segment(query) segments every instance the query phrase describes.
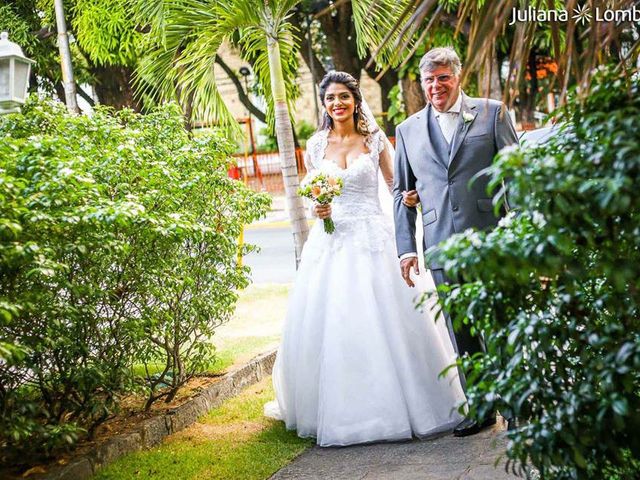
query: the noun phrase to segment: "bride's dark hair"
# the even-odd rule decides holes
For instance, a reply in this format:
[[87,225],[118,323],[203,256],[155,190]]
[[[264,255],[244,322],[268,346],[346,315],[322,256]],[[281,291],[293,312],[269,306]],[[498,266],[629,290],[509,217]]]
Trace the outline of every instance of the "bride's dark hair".
[[[353,116],[356,130],[360,135],[367,136],[371,134],[371,127],[366,117],[362,111],[362,95],[357,81],[353,76],[346,72],[338,71],[329,71],[323,78],[319,86],[319,94],[322,105],[325,106],[324,98],[327,90],[330,85],[334,83],[338,83],[346,86],[353,96],[355,100],[355,108]],[[321,130],[333,128],[333,120],[325,110],[323,116],[320,128]]]

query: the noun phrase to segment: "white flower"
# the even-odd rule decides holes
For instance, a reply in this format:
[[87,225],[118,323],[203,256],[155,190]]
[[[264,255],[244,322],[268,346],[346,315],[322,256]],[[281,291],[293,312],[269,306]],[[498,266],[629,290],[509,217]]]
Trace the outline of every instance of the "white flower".
[[539,228],[545,227],[543,226],[546,225],[546,220],[543,214],[538,211],[534,211],[532,214],[532,223]]
[[499,150],[499,154],[502,156],[506,156],[520,151],[520,145],[516,143],[517,144],[508,145]]
[[515,213],[512,211],[505,216],[500,219],[498,223],[499,226],[504,228],[505,227],[509,227],[512,223],[515,217]]
[[472,113],[463,111],[462,115],[463,117],[464,122],[466,123],[470,122],[474,120],[474,116]]
[[478,233],[474,231],[468,237],[472,246],[476,248],[478,248],[482,247],[482,241]]

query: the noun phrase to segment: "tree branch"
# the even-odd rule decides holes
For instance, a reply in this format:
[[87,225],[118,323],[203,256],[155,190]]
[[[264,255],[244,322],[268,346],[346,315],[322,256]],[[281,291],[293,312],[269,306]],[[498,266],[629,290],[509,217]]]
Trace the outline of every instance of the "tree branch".
[[313,72],[315,68],[316,78],[313,80],[319,82],[327,74],[326,70],[321,62],[315,53],[310,52],[308,35],[306,33],[307,29],[302,24],[302,18],[305,13],[300,10],[298,10],[290,19],[291,24],[298,30],[294,32],[294,36],[300,41],[300,52],[309,70]]
[[48,38],[56,35],[56,33],[52,28],[48,27],[44,27],[39,30],[32,32],[36,37],[39,40],[44,40],[48,39]]
[[235,73],[224,61],[219,55],[216,54],[215,61],[224,71],[234,84],[237,90],[240,101],[249,111],[252,114],[260,121],[266,124],[266,115],[252,103],[247,94],[244,90],[239,79]]
[[76,90],[77,94],[87,102],[91,107],[95,107],[95,102],[91,96],[85,91],[76,83]]

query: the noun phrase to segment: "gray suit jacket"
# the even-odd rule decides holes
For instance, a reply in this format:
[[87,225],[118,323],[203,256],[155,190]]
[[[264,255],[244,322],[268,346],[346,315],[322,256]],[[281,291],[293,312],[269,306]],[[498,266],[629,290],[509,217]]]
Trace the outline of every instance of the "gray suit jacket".
[[[424,246],[425,250],[468,228],[485,229],[496,225],[499,218],[494,215],[492,201],[487,192],[489,177],[485,175],[480,176],[469,186],[470,181],[477,173],[491,165],[494,157],[501,148],[518,142],[516,133],[508,113],[501,115],[503,103],[493,100],[470,98],[463,94],[462,103],[455,135],[450,146],[446,142],[430,105],[410,117],[396,128],[396,148],[394,180],[394,208],[397,251],[399,256],[406,253],[417,252],[415,236],[417,209],[402,205],[402,191],[417,189],[422,207],[422,222],[424,230]],[[443,268],[439,264],[431,261],[430,268]],[[463,117],[472,115],[474,120],[465,121]]]

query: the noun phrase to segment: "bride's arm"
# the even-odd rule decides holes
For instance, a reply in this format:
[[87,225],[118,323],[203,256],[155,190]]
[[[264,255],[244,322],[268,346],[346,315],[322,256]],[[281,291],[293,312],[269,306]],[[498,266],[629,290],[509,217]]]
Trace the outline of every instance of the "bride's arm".
[[393,188],[393,157],[392,159],[387,144],[379,154],[379,165],[381,173],[390,193],[392,192]]
[[[387,143],[381,152],[379,163],[381,172],[391,194],[393,190],[393,159]],[[419,197],[416,190],[402,192],[404,206],[415,207],[419,204]]]

